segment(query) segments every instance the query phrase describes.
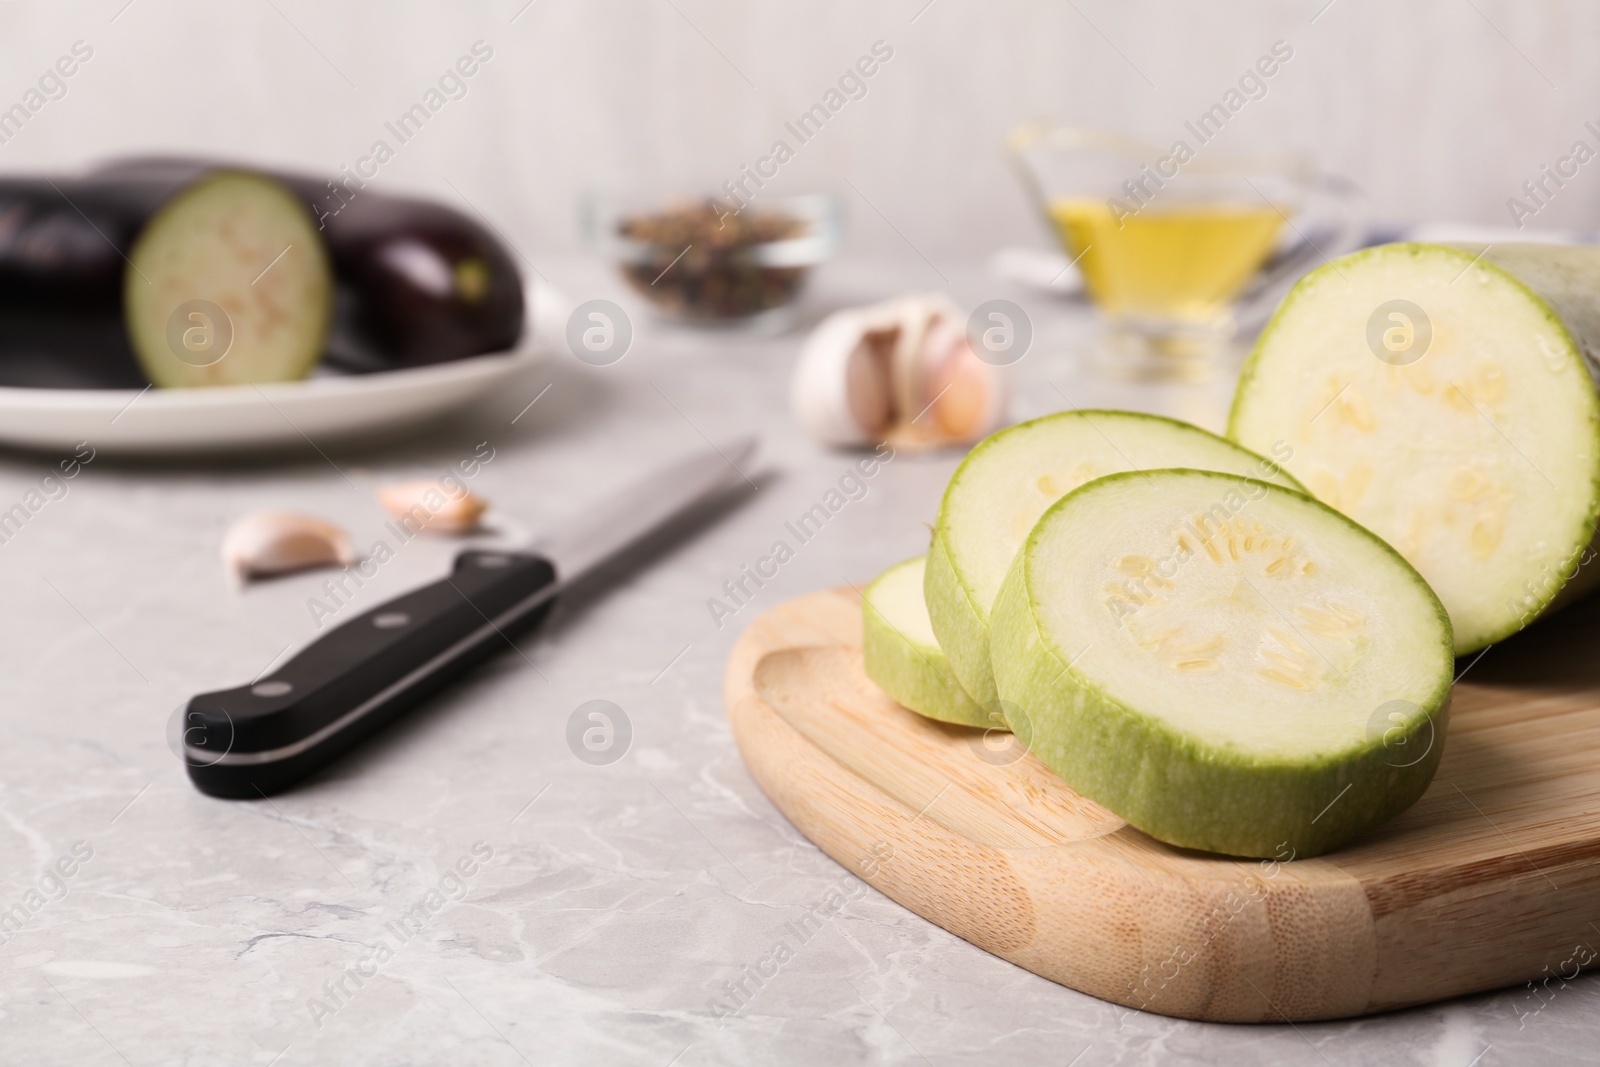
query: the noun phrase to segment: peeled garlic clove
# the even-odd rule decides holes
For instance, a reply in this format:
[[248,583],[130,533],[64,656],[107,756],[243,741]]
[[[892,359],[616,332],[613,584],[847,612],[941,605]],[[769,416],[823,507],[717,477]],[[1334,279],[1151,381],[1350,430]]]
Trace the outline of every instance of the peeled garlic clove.
[[916,406],[921,415],[904,428],[908,440],[922,440],[930,444],[975,442],[1002,426],[1009,401],[1009,376],[977,357],[964,331],[953,318],[939,317],[930,328],[922,345],[916,384],[919,391]]
[[340,528],[316,516],[293,512],[268,511],[249,514],[236,521],[224,536],[221,553],[222,559],[236,580],[285,573],[312,567],[332,565],[347,566],[355,562],[357,557],[347,534]]
[[394,483],[380,487],[376,493],[381,506],[399,521],[408,533],[426,532],[444,534],[455,534],[473,529],[488,507],[487,502],[464,488],[446,488],[436,481],[423,479]]
[[1008,378],[1002,369],[977,359],[961,330],[962,316],[950,301],[939,295],[913,295],[869,307],[837,313],[821,323],[803,345],[792,384],[792,403],[803,426],[824,443],[843,446],[866,445],[887,440],[899,447],[923,448],[975,441],[1002,424],[1009,395]]

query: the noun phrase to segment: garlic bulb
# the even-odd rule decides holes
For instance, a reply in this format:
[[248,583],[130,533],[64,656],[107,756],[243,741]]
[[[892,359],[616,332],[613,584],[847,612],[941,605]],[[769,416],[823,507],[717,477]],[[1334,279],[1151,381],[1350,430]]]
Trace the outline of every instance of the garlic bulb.
[[265,511],[243,516],[230,527],[223,540],[221,555],[235,581],[326,565],[349,566],[357,558],[348,535],[340,528],[316,516],[293,512]]
[[449,534],[461,533],[473,529],[488,507],[488,503],[459,484],[449,486],[440,481],[422,479],[389,484],[378,488],[377,495],[381,506],[399,521],[411,533],[426,531],[430,533]]
[[808,431],[825,443],[844,447],[885,442],[912,449],[974,442],[998,427],[1004,419],[1009,393],[1009,379],[1003,368],[982,361],[974,354],[963,330],[964,317],[947,298],[935,295],[912,295],[876,305],[837,313],[820,323],[803,345],[792,382],[792,401],[797,416]]

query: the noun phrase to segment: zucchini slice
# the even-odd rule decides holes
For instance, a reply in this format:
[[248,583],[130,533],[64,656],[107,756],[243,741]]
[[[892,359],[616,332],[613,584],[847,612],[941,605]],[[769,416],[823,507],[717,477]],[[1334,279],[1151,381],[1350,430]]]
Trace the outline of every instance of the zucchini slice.
[[1557,602],[1591,588],[1597,568],[1584,568],[1600,508],[1600,409],[1593,378],[1600,339],[1600,248],[1522,245],[1492,246],[1487,251],[1411,243],[1375,247],[1332,262],[1302,278],[1286,298],[1254,347],[1235,396],[1228,435],[1246,447],[1282,450],[1285,464],[1316,496],[1386,539],[1423,574],[1451,614],[1457,655],[1471,653],[1522,628]]
[[923,594],[925,557],[917,557],[890,568],[867,587],[863,598],[864,662],[867,675],[883,690],[910,711],[941,721],[984,728],[995,725],[959,684],[932,630]]
[[1105,476],[1054,504],[1033,530],[1010,570],[994,608],[993,653],[999,695],[1010,716],[1026,715],[1032,752],[1073,787],[1162,842],[1238,856],[1315,856],[1391,818],[1422,795],[1442,755],[1454,656],[1448,616],[1425,580],[1389,546],[1341,514],[1302,494],[1234,475],[1192,470],[1155,470]]
[[304,377],[319,358],[331,318],[333,281],[327,254],[306,207],[281,183],[263,176],[238,172],[216,172],[188,185],[163,204],[143,227],[130,253],[123,281],[123,303],[129,341],[145,375],[157,387],[186,387],[291,381]]
[[1068,492],[1101,475],[1148,468],[1177,466],[1220,470],[1270,480],[1291,488],[1301,488],[1273,462],[1187,423],[1158,416],[1118,411],[1075,410],[1038,418],[995,433],[978,444],[957,468],[944,495],[928,558],[925,592],[933,629],[959,681],[978,704],[993,710],[997,696],[990,664],[989,611],[1015,554],[1044,510]]

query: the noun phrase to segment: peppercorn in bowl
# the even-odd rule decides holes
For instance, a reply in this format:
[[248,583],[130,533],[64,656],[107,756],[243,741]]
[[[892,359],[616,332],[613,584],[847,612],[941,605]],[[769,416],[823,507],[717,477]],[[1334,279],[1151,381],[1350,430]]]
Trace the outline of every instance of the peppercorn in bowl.
[[677,199],[645,207],[591,203],[588,222],[590,240],[601,253],[616,262],[628,284],[667,318],[700,324],[760,323],[785,326],[794,302],[803,289],[812,268],[828,258],[837,247],[839,231],[837,207],[831,196],[812,195],[741,204],[724,198]]

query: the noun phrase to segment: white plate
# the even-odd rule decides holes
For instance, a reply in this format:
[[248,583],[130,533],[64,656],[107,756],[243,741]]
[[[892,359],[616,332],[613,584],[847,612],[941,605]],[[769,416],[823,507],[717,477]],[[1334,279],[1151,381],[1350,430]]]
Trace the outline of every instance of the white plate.
[[438,416],[484,396],[541,359],[549,346],[549,308],[560,298],[530,286],[526,338],[516,349],[423,367],[359,375],[321,374],[299,382],[171,390],[44,389],[0,387],[0,445],[67,451],[84,441],[101,453],[123,455],[275,448],[308,440],[320,444],[371,435]]

